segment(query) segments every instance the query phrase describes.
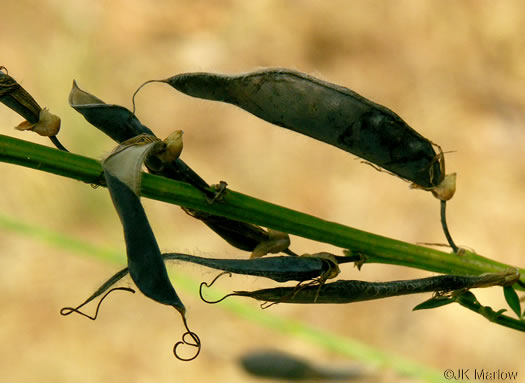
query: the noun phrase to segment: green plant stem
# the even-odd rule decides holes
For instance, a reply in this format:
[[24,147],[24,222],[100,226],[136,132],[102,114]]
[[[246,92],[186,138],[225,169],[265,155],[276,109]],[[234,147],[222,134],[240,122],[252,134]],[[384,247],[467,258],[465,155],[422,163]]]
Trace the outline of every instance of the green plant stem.
[[[228,189],[221,201],[210,204],[202,193],[190,185],[154,175],[144,173],[141,194],[146,197],[229,218],[262,226],[347,249],[354,254],[361,254],[367,263],[378,263],[393,264],[426,270],[439,273],[450,274],[476,275],[487,272],[501,272],[509,268],[518,269],[521,275],[520,280],[525,284],[525,269],[510,266],[467,251],[461,256],[392,239],[345,226],[260,200]],[[6,136],[0,134],[0,161],[11,163],[37,169],[94,184],[102,184],[102,168],[99,162],[93,159]]]
[[[372,367],[392,369],[401,375],[408,376],[427,382],[442,382],[442,375],[440,371],[413,360],[398,355],[394,353],[378,349],[354,339],[338,335],[332,331],[315,327],[303,321],[290,319],[274,313],[269,310],[261,310],[258,304],[231,300],[224,302],[217,306],[232,313],[238,317],[253,322],[290,337],[303,339],[310,343],[357,361],[361,361]],[[126,255],[116,250],[103,248],[80,239],[39,226],[20,221],[16,218],[0,214],[0,228],[39,240],[51,246],[70,251],[77,254],[96,258],[121,267],[125,264]],[[169,275],[176,286],[198,298],[199,282],[188,276],[171,268]],[[225,295],[224,291],[213,287],[207,290],[207,295],[216,299]]]
[[460,296],[454,299],[462,306],[481,315],[490,321],[498,324],[505,327],[520,331],[525,332],[525,321],[513,318],[502,314],[498,315],[494,315],[494,313],[490,307],[486,307],[482,305],[477,301],[472,301],[468,299],[464,299]]

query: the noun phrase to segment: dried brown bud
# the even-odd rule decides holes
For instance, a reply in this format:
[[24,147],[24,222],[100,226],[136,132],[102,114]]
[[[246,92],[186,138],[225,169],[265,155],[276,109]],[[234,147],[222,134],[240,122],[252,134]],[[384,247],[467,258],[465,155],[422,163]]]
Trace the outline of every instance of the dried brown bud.
[[290,238],[288,234],[272,229],[268,229],[268,240],[259,243],[255,248],[251,254],[250,259],[259,258],[271,253],[272,254],[276,254],[285,250],[290,246]]
[[13,110],[25,118],[27,120],[14,127],[18,130],[31,130],[43,136],[56,136],[60,128],[60,118],[50,113],[46,108],[42,109],[30,94],[13,78],[6,73],[0,72],[0,101]]
[[442,201],[446,201],[452,198],[455,193],[456,189],[456,173],[452,173],[447,175],[446,175],[441,183],[435,187],[430,189],[433,195],[438,199]]
[[39,115],[39,119],[37,123],[33,124],[28,121],[24,121],[14,128],[22,131],[26,130],[30,130],[42,136],[56,136],[60,129],[61,120],[58,116],[54,115],[47,110],[47,108],[45,108],[40,111]]
[[165,162],[175,161],[180,155],[183,149],[183,140],[182,138],[183,134],[183,130],[176,130],[167,137],[164,141],[166,144],[166,148],[165,152],[158,156]]

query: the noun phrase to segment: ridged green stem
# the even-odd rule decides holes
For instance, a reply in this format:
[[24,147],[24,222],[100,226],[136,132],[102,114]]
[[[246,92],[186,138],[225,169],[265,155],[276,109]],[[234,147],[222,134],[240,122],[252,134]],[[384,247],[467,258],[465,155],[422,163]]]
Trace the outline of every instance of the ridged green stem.
[[[225,217],[266,227],[324,243],[328,243],[349,250],[354,254],[361,254],[367,263],[377,263],[394,264],[446,274],[476,275],[487,272],[500,272],[509,268],[518,269],[521,275],[520,280],[525,284],[525,269],[507,265],[467,251],[461,256],[388,238],[345,226],[257,199],[228,189],[221,201],[210,204],[202,193],[188,184],[149,174],[144,174],[141,194],[146,197]],[[97,160],[6,136],[0,134],[0,161],[16,164],[60,175],[93,184],[101,184],[103,181],[101,165]]]

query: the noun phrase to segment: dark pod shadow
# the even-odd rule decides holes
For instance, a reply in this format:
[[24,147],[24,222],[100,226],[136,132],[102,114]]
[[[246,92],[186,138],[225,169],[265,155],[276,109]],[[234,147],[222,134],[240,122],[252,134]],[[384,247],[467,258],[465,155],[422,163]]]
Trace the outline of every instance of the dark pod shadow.
[[239,360],[240,365],[244,371],[253,376],[259,378],[273,379],[279,381],[345,381],[360,378],[366,375],[359,368],[342,368],[319,366],[305,359],[294,356],[290,354],[274,350],[260,350],[247,353],[241,356]]

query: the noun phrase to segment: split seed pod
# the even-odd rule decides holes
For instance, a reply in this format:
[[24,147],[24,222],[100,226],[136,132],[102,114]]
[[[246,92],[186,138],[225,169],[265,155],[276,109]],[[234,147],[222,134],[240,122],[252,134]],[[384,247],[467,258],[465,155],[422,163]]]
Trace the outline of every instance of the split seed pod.
[[[173,306],[182,316],[187,332],[183,337],[183,341],[176,344],[174,350],[175,355],[180,359],[176,351],[178,344],[188,344],[200,348],[200,339],[188,329],[185,317],[186,310],[171,283],[158,245],[139,198],[139,191],[142,165],[147,155],[163,144],[155,137],[144,135],[124,143],[115,150],[103,163],[104,174],[111,197],[122,224],[126,243],[129,273],[133,281],[142,293],[157,302]],[[194,340],[190,342],[185,340],[187,334]]]
[[123,226],[128,258],[128,266],[131,278],[143,294],[160,303],[171,305],[184,316],[186,310],[172,286],[155,237],[139,199],[140,171],[144,159],[151,150],[156,146],[157,142],[124,146],[109,156],[103,163],[105,177],[112,200]]

